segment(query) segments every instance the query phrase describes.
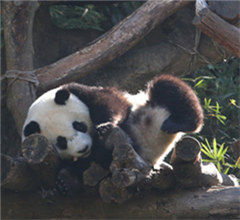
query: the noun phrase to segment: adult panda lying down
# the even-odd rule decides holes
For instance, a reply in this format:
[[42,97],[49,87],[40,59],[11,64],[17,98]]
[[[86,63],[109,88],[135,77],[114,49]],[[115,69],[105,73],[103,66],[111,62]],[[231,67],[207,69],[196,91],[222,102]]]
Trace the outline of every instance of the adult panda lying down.
[[99,135],[111,125],[120,127],[128,137],[129,141],[135,150],[145,161],[154,165],[161,163],[164,158],[171,150],[174,146],[175,142],[185,133],[199,132],[203,124],[203,112],[199,100],[193,91],[186,83],[175,77],[168,75],[161,75],[148,83],[146,91],[142,91],[135,95],[112,88],[93,87],[74,83],[66,84],[45,93],[34,102],[29,109],[27,117],[23,127],[22,136],[22,141],[28,136],[35,133],[40,133],[46,137],[56,148],[62,159],[68,161],[74,159],[78,159],[78,168],[77,172],[81,173],[90,166],[90,162],[94,161],[106,169],[110,166],[112,159],[112,149],[99,139]]

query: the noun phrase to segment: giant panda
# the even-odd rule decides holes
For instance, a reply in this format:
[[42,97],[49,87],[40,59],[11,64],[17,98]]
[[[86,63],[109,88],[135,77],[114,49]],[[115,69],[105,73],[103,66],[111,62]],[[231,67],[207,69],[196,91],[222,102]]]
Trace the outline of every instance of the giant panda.
[[175,142],[185,133],[199,132],[203,124],[203,111],[196,95],[189,85],[178,78],[170,75],[161,75],[152,79],[147,85],[146,91],[141,91],[137,94],[133,95],[115,88],[108,87],[104,88],[73,83],[66,84],[45,93],[36,100],[30,107],[23,127],[22,136],[22,140],[34,133],[40,133],[47,137],[56,148],[63,160],[67,160],[76,158],[80,161],[84,161],[83,168],[86,169],[92,160],[106,168],[110,165],[112,158],[112,149],[107,148],[99,141],[98,128],[105,124],[111,124],[119,127],[125,132],[136,152],[146,161],[154,165],[159,164],[174,146]]

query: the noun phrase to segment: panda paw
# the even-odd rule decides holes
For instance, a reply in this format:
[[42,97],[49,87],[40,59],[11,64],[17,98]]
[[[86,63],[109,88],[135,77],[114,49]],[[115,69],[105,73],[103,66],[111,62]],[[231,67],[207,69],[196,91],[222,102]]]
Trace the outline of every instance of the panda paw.
[[58,176],[56,180],[56,189],[61,195],[66,196],[68,193],[68,187],[66,185],[64,180],[59,176]]
[[165,120],[161,128],[161,130],[167,133],[172,134],[177,133],[181,131],[183,131],[182,128],[182,126],[174,121],[170,118],[166,119],[168,120]]
[[97,134],[100,140],[104,140],[109,134],[112,130],[114,126],[112,123],[108,122],[107,123],[101,124],[97,126],[96,131],[97,129]]

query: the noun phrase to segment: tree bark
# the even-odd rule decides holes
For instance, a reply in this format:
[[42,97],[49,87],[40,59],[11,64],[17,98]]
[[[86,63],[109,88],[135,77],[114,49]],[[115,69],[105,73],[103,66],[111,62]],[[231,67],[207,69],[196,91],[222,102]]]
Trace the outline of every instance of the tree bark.
[[222,19],[214,13],[209,9],[207,8],[203,8],[202,10],[198,12],[198,14],[193,21],[194,26],[195,25],[202,31],[214,40],[220,44],[224,47],[228,49],[234,54],[239,57],[240,57],[240,29],[228,23]]
[[144,4],[135,12],[114,27],[95,42],[81,50],[50,65],[36,70],[36,73],[40,82],[39,89],[44,91],[54,86],[71,81],[75,81],[96,69],[111,61],[125,52],[132,47],[151,31],[155,26],[178,10],[180,8],[190,3],[187,1],[179,0],[149,1]]
[[22,144],[22,153],[27,162],[34,172],[37,179],[43,188],[49,189],[55,187],[56,178],[59,170],[61,160],[57,152],[44,136],[38,134],[34,134],[27,137]]
[[38,189],[40,185],[39,184],[35,177],[36,177],[35,174],[26,161],[25,158],[21,157],[17,158],[13,158],[9,156],[5,155],[1,155],[1,187],[7,189],[23,191],[33,191]]
[[[2,15],[4,30],[4,37],[6,53],[7,67],[8,70],[18,70],[27,71],[33,69],[33,58],[32,31],[33,21],[35,12],[38,7],[38,2],[34,1],[29,2],[19,1],[3,1],[2,4]],[[26,117],[27,110],[36,97],[35,93],[35,89],[33,85],[26,80],[19,80],[17,75],[11,76],[10,73],[8,82],[7,101],[8,108],[12,114],[16,124],[19,134],[21,134],[22,126]]]
[[201,33],[192,23],[195,13],[191,7],[184,7],[160,25],[146,37],[134,48],[104,67],[81,79],[81,83],[90,85],[109,86],[116,86],[133,93],[137,93],[138,91],[143,89],[147,82],[157,75],[165,73],[176,75],[189,75],[194,71],[202,66],[204,66],[217,63],[224,59],[228,59],[232,57],[232,53],[222,47],[207,36]]
[[2,192],[2,218],[12,218],[24,219],[28,218],[35,219],[45,219],[52,218],[56,219],[63,218],[71,218],[84,219],[89,218],[93,219],[102,218],[106,219],[111,218],[120,218],[124,219],[131,218],[143,218],[147,219],[152,218],[157,218],[174,219],[178,218],[207,219],[238,219],[240,216],[239,203],[240,187],[213,187],[212,188],[185,190],[159,191],[147,192],[136,198],[133,198],[125,203],[120,205],[104,203],[98,195],[80,193],[69,197],[56,196],[50,200],[49,198],[44,200],[39,193],[24,193]]

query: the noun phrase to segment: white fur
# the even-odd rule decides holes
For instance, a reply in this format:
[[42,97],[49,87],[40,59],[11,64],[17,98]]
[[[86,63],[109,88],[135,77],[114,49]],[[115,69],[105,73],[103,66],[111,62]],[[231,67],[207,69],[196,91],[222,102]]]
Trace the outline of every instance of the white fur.
[[[169,134],[161,130],[161,127],[164,121],[169,117],[170,113],[166,109],[158,107],[145,106],[138,109],[130,115],[130,121],[129,125],[130,129],[129,134],[135,141],[139,148],[139,154],[146,160],[150,162],[154,165],[160,164],[166,155],[171,151],[175,144],[180,138],[182,134],[181,133]],[[138,121],[134,120],[134,116],[139,115]]]
[[126,92],[125,94],[124,92],[124,97],[133,105],[131,110],[134,112],[137,108],[138,109],[144,105],[145,105],[148,99],[148,95],[147,93],[143,91],[139,91],[138,93],[133,95],[134,94],[130,94]]
[[[58,87],[45,93],[41,96],[32,104],[30,108],[25,122],[24,127],[31,121],[36,121],[40,126],[41,134],[48,138],[48,139],[52,144],[56,144],[56,140],[58,136],[64,136],[67,140],[67,144],[68,148],[65,150],[57,149],[63,158],[67,158],[85,156],[89,153],[92,145],[92,141],[91,134],[93,125],[91,121],[89,111],[86,105],[78,99],[75,95],[71,94],[65,105],[57,105],[54,100],[56,92],[62,87]],[[83,133],[78,131],[73,128],[72,123],[75,121],[84,122],[88,127],[87,133]],[[83,154],[77,152],[84,149],[87,144],[89,147],[89,151]],[[25,138],[24,133],[22,135],[22,142]]]

